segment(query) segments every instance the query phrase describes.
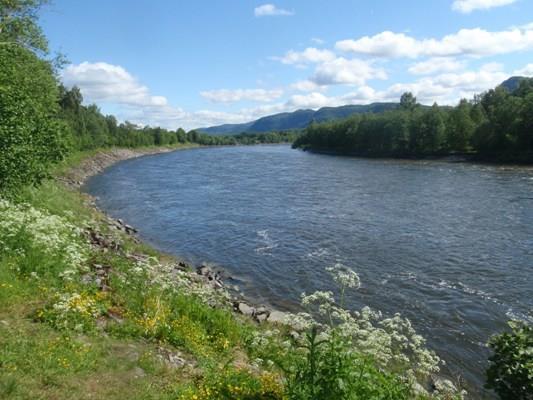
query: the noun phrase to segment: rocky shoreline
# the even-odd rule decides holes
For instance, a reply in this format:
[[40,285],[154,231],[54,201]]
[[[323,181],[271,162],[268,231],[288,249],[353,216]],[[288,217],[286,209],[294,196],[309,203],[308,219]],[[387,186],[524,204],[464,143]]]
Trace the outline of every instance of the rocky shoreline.
[[[224,282],[227,278],[225,272],[220,269],[214,269],[207,265],[194,266],[187,263],[182,260],[174,259],[175,268],[180,271],[192,273],[196,276],[195,280],[202,282],[206,286],[215,290],[224,292],[224,297],[228,299],[228,305],[235,313],[243,315],[252,319],[258,323],[268,322],[282,324],[287,320],[287,314],[262,305],[255,305],[248,301],[237,291],[226,286]],[[103,172],[107,168],[121,161],[148,155],[153,155],[191,148],[189,147],[176,148],[127,149],[115,148],[107,150],[101,150],[81,161],[57,179],[71,189],[80,190],[88,179]],[[101,215],[111,232],[116,230],[126,235],[135,242],[140,242],[137,236],[138,230],[121,219],[114,219],[96,206],[95,199],[86,193],[88,200],[89,206]],[[120,251],[121,245],[113,236],[97,230],[93,227],[88,227],[84,233],[92,245],[106,251]],[[100,268],[95,279],[105,288],[105,268]],[[134,255],[141,258],[146,255]]]
[[78,164],[67,171],[58,179],[70,187],[79,188],[91,177],[103,172],[107,168],[121,161],[148,155],[152,155],[170,152],[190,148],[190,147],[173,148],[165,147],[159,148],[135,149],[118,148],[114,148],[98,151],[94,154],[84,159]]

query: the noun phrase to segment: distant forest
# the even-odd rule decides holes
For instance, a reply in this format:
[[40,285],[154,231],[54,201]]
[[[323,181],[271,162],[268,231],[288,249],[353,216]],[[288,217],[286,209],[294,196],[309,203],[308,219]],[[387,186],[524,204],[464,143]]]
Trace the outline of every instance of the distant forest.
[[83,99],[80,91],[76,86],[70,89],[60,86],[59,90],[60,116],[68,125],[73,143],[73,147],[78,150],[87,150],[112,146],[125,147],[156,146],[164,146],[182,143],[197,143],[203,145],[226,145],[293,142],[297,136],[296,132],[292,131],[262,133],[254,134],[243,134],[228,136],[213,136],[201,133],[195,130],[187,132],[180,128],[176,130],[169,130],[158,127],[140,127],[129,122],[119,123],[113,115],[103,115],[97,106],[93,104],[88,106],[82,105]]
[[464,154],[484,160],[520,162],[533,163],[533,79],[521,79],[517,88],[511,89],[502,85],[481,95],[477,96],[471,101],[463,100],[455,107],[441,106],[435,104],[431,107],[421,106],[411,93],[405,93],[400,99],[400,108],[383,113],[355,115],[342,120],[310,125],[292,146],[298,148],[365,156],[384,157],[420,157],[459,154]]

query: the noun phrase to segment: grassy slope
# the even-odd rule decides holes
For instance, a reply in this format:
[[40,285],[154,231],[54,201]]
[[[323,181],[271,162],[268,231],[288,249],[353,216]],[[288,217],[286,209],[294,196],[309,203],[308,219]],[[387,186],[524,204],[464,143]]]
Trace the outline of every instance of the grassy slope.
[[[240,373],[240,369],[248,365],[244,343],[247,334],[252,327],[251,323],[241,320],[229,311],[211,308],[189,295],[169,295],[161,289],[144,287],[139,291],[112,283],[112,290],[106,296],[107,307],[120,315],[120,324],[107,319],[105,328],[62,329],[45,319],[39,319],[36,315],[50,304],[52,293],[65,291],[65,286],[74,285],[74,291],[99,296],[95,287],[81,287],[79,281],[68,285],[54,276],[41,277],[37,280],[16,272],[17,263],[22,263],[21,259],[0,254],[0,399],[146,399],[195,398],[190,385],[201,383],[219,375],[218,370],[233,371],[232,365],[238,367],[231,380],[244,380],[243,386],[258,385],[259,374]],[[98,230],[120,242],[127,253],[156,255],[164,262],[170,262],[168,258],[120,233],[111,231],[104,216],[88,205],[88,197],[54,180],[50,180],[38,188],[27,189],[22,196],[24,201],[35,207],[63,217],[80,228],[90,224]],[[136,321],[144,313],[149,313],[150,303],[155,299],[172,310],[168,322],[180,314],[179,327],[168,333],[159,332],[156,328],[143,330]],[[134,267],[131,261],[122,254],[91,248],[89,257],[90,263],[97,262],[111,266],[117,275]],[[30,270],[37,269],[38,264],[52,264],[62,262],[39,252],[25,258]],[[94,151],[75,155],[58,167],[57,174],[61,174],[94,154]],[[174,352],[186,361],[185,367],[176,367],[161,360],[161,356]]]

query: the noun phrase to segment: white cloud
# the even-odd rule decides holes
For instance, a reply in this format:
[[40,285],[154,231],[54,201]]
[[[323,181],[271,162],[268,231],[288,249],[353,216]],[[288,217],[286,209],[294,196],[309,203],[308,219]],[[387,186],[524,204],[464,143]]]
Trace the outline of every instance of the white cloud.
[[321,39],[322,38],[313,37],[312,39],[311,37],[311,42],[315,43],[316,44],[321,45],[325,44],[325,40]]
[[391,58],[398,57],[416,58],[422,56],[436,57],[465,56],[489,56],[533,49],[533,28],[529,25],[521,27],[517,27],[502,31],[493,32],[478,28],[470,29],[462,29],[456,33],[445,36],[440,39],[431,38],[419,40],[402,33],[396,33],[388,31],[382,32],[371,37],[367,36],[354,40],[344,40],[336,42],[336,48],[342,51],[368,55],[370,56]]
[[460,73],[446,73],[435,76],[422,78],[417,81],[409,83],[398,83],[391,86],[385,91],[379,94],[380,98],[398,100],[403,92],[409,91],[419,98],[417,99],[425,104],[431,104],[434,102],[441,104],[456,104],[460,98],[472,98],[473,96],[496,86],[509,77],[507,73],[503,72],[501,64],[490,63],[483,66],[477,71],[467,71]]
[[294,12],[280,8],[278,8],[273,4],[264,4],[259,6],[254,9],[254,14],[256,17],[271,16],[290,16],[294,14]]
[[502,6],[509,5],[516,2],[518,0],[455,0],[452,5],[452,9],[459,12],[464,13],[469,13],[475,10],[484,10],[496,7],[500,7]]
[[533,77],[533,63],[529,63],[531,64],[528,64],[524,67],[518,70],[514,71],[513,75],[522,76]]
[[215,103],[231,103],[246,100],[262,102],[269,102],[275,100],[283,95],[283,90],[279,89],[268,90],[262,89],[238,89],[234,90],[222,89],[220,90],[204,91],[200,93],[201,96]]
[[418,75],[425,75],[437,73],[442,72],[451,72],[459,70],[465,67],[465,61],[459,61],[453,58],[439,57],[434,57],[421,62],[416,63],[410,66],[408,70],[411,74]]
[[349,60],[341,57],[333,60],[322,63],[316,69],[314,74],[310,79],[314,84],[321,86],[343,84],[364,85],[367,80],[374,79],[387,79],[387,75],[383,69],[374,67],[371,62],[354,59]]
[[86,99],[91,102],[106,102],[137,106],[149,106],[158,107],[167,105],[167,99],[162,96],[155,96],[151,95],[148,88],[142,85],[128,72],[120,66],[110,64],[103,62],[92,63],[86,62],[76,65],[70,65],[66,67],[62,74],[62,80],[68,86],[78,86]]
[[297,64],[318,63],[332,60],[335,58],[335,54],[331,51],[326,49],[319,49],[312,47],[310,47],[301,52],[291,50],[286,53],[283,57],[275,58],[285,64],[290,64],[288,65]]
[[245,122],[253,117],[247,113],[229,113],[207,110],[188,112],[179,107],[169,105],[165,97],[152,95],[147,87],[143,85],[123,67],[102,62],[92,63],[84,62],[77,65],[70,65],[62,72],[62,81],[68,87],[76,85],[80,88],[86,102],[111,105],[120,121],[128,121],[140,125],[160,126],[171,129],[182,127],[186,129],[201,126]]
[[347,40],[338,41],[335,46],[339,50],[347,52],[352,52],[381,57],[407,57],[411,56],[415,57],[417,53],[417,41],[403,33],[397,33],[385,31],[371,37],[367,36],[354,40],[349,39]]
[[318,92],[314,92],[309,94],[303,95],[293,95],[288,101],[286,105],[289,108],[293,108],[297,109],[304,108],[309,109],[307,108],[315,109],[327,106],[337,105],[337,100],[334,98],[328,97]]
[[297,82],[290,85],[291,89],[292,89],[304,92],[311,92],[321,90],[323,90],[327,87],[321,86],[310,80],[303,80]]

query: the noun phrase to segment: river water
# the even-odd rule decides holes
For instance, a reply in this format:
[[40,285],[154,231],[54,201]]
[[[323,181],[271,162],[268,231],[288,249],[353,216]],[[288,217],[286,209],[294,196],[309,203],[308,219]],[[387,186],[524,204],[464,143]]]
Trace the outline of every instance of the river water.
[[460,376],[476,397],[481,397],[488,352],[484,344],[489,336],[505,329],[507,320],[514,318],[533,320],[533,172],[532,168],[426,161],[379,160],[313,154],[291,149],[287,146],[253,146],[194,149],[124,161],[88,181],[86,190],[97,197],[101,208],[141,229],[141,237],[157,247],[194,263],[209,262],[226,269],[248,297],[284,310],[297,310],[300,293],[335,288],[324,267],[340,262],[354,270],[361,276],[362,288],[347,295],[347,304],[354,309],[368,305],[390,315],[399,312],[410,319],[429,344],[447,363],[445,374]]

